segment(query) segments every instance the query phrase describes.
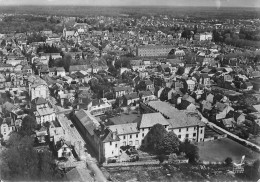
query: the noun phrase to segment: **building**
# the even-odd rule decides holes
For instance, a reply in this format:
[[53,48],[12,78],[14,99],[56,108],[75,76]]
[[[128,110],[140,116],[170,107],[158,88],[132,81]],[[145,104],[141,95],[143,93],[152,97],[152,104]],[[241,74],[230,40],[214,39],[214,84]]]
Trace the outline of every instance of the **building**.
[[112,106],[111,103],[108,102],[106,98],[101,98],[103,99],[98,99],[92,100],[88,106],[88,110],[89,110],[91,114],[95,116],[104,114],[107,111],[112,110]]
[[189,112],[181,111],[175,108],[169,104],[165,102],[159,101],[151,101],[146,104],[142,103],[140,105],[142,111],[150,113],[151,112],[160,112],[166,119],[169,124],[168,131],[173,131],[178,137],[182,142],[186,139],[197,142],[204,141],[205,125],[200,119],[198,115],[193,112]]
[[114,93],[116,98],[121,97],[124,95],[128,94],[132,92],[132,88],[131,87],[127,87],[119,86],[118,87],[114,87]]
[[206,32],[204,33],[199,33],[201,34],[198,33],[194,35],[194,39],[200,41],[207,41],[205,40],[211,41],[213,37],[212,33]]
[[31,99],[32,100],[38,97],[43,97],[41,98],[47,99],[49,96],[49,91],[48,84],[42,79],[38,76],[32,75],[28,77],[29,93],[29,95]]
[[3,123],[1,125],[1,134],[3,135],[3,139],[6,140],[10,139],[9,138],[9,136],[14,130],[15,132],[15,124],[12,118],[8,117],[9,118],[4,118]]
[[173,49],[175,48],[171,45],[153,46],[155,45],[148,45],[144,46],[141,46],[137,47],[137,56],[144,57],[164,57],[168,56],[168,55],[172,49]]

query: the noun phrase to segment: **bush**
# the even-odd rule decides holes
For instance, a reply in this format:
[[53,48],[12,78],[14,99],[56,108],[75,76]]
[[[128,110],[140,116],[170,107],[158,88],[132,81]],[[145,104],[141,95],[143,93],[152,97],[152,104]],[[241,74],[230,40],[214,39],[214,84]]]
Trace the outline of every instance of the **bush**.
[[226,165],[230,166],[231,165],[233,161],[231,157],[227,157],[225,160]]
[[161,163],[165,162],[163,161],[166,160],[166,155],[164,154],[162,154],[158,156],[158,159],[160,162]]

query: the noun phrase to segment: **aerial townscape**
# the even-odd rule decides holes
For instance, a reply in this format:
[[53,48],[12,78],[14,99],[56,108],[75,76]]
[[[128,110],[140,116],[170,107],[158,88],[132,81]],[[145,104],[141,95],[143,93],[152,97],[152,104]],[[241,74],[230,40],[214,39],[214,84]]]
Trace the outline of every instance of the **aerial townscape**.
[[[130,3],[129,6],[85,6],[78,4],[52,4],[55,0],[42,5],[15,4],[0,6],[0,179],[4,181],[61,181],[100,182],[189,181],[258,181],[260,177],[260,7],[243,7],[242,0],[217,1],[216,6],[170,6],[164,6],[155,0],[151,0],[151,6],[139,6]],[[248,0],[248,6],[258,0]],[[206,0],[197,0],[196,2],[206,2]]]

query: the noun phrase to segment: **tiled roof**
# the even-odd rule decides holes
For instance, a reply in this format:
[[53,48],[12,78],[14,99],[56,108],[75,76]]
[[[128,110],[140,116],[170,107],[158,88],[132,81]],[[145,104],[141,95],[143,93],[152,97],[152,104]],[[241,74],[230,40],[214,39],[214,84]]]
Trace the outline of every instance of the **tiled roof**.
[[138,123],[138,128],[146,128],[154,126],[156,124],[169,125],[169,124],[166,120],[162,115],[161,113],[147,113],[149,114],[144,114],[139,118],[137,119]]
[[196,126],[205,126],[205,124],[196,117],[194,116],[188,116],[185,112],[181,111],[179,111],[175,113],[175,117],[172,118],[167,120],[169,122],[170,126],[169,128],[182,128]]
[[173,118],[178,111],[179,110],[175,108],[169,104],[165,102],[159,101],[151,101],[148,103],[148,107],[149,106],[158,112],[159,112],[165,116],[169,118]]
[[86,129],[89,133],[91,135],[95,134],[94,133],[94,131],[99,125],[98,121],[92,116],[91,115],[88,111],[82,110],[79,111],[74,114]]
[[137,123],[126,123],[128,124],[112,125],[108,126],[109,129],[113,132],[117,132],[118,135],[123,135],[130,134],[139,133],[138,129],[137,128]]
[[44,116],[52,114],[55,112],[54,109],[47,107],[45,108],[37,109],[36,114],[36,116]]

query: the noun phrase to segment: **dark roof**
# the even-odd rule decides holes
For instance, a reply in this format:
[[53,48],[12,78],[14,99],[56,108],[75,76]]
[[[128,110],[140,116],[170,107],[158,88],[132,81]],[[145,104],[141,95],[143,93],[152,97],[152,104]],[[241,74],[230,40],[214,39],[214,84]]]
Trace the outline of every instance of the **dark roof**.
[[41,97],[38,97],[32,100],[33,105],[34,104],[39,105],[48,103],[45,99]]
[[87,112],[88,111],[83,110],[79,110],[79,111],[75,113],[76,118],[78,119],[88,132],[92,137],[94,133],[94,130],[98,127],[99,123],[96,121],[94,121],[94,119],[90,117],[92,115]]

